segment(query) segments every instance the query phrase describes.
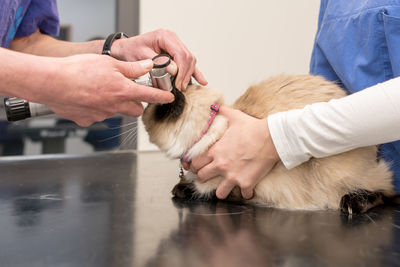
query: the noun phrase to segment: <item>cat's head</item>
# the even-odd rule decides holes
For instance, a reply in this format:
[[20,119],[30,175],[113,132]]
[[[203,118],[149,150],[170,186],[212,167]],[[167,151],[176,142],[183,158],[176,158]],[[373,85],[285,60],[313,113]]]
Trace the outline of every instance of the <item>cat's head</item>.
[[167,104],[149,104],[146,108],[143,114],[142,119],[150,138],[150,142],[154,143],[162,150],[166,152],[169,157],[176,158],[182,157],[185,152],[201,137],[202,131],[207,125],[210,115],[210,106],[213,104],[223,105],[223,94],[218,91],[196,85],[189,85],[186,91],[182,92],[174,88],[172,92],[175,96],[174,102]]

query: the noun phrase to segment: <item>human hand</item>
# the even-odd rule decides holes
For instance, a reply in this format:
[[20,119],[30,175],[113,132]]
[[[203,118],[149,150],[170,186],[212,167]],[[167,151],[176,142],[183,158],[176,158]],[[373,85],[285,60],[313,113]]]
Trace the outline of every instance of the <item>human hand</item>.
[[152,58],[163,51],[167,52],[173,58],[173,62],[170,66],[169,71],[174,76],[179,69],[175,82],[176,87],[181,90],[184,90],[187,86],[192,75],[201,85],[205,86],[207,82],[203,75],[196,67],[196,59],[193,55],[180,40],[174,32],[163,29],[158,30],[146,33],[125,39],[119,39],[114,42],[111,52],[114,57],[126,61],[134,61]]
[[78,125],[87,126],[97,121],[101,121],[118,113],[124,114],[129,116],[138,117],[143,113],[143,107],[141,102],[160,103],[164,103],[173,102],[174,96],[169,92],[137,84],[128,78],[136,78],[150,71],[153,65],[152,60],[146,60],[135,62],[123,62],[107,56],[91,54],[84,54],[62,58],[49,58],[51,71],[43,86],[50,90],[42,90],[39,92],[31,92],[31,95],[27,97],[28,100],[44,104],[57,114],[65,118],[75,121]]
[[197,174],[199,181],[204,182],[215,177],[220,176],[223,178],[217,189],[216,194],[218,198],[223,199],[227,197],[231,191],[237,184],[241,189],[242,198],[248,199],[253,196],[253,190],[257,183],[269,172],[279,159],[279,158],[269,132],[267,119],[258,119],[237,110],[223,106],[220,110],[219,114],[225,116],[228,120],[229,124],[228,128],[220,140],[215,143],[208,151],[192,160],[190,165],[184,163],[184,168],[188,169],[192,172]]

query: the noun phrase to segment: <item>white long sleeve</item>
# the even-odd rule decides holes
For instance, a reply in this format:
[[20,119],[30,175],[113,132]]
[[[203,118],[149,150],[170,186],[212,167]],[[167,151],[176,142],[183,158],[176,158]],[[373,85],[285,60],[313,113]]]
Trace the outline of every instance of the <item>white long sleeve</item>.
[[290,169],[306,161],[311,157],[319,158],[342,153],[360,147],[385,143],[400,139],[400,77],[371,87],[340,99],[332,100],[326,103],[316,103],[303,108],[274,114],[268,117],[269,128],[274,144],[281,159],[286,168]]

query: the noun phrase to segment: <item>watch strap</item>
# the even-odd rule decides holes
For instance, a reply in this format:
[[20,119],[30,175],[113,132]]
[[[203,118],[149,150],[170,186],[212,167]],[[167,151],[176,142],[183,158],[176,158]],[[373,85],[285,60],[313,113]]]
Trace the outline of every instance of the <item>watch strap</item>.
[[111,51],[111,47],[114,41],[123,37],[128,38],[128,37],[125,33],[121,32],[117,32],[117,33],[110,34],[107,38],[103,46],[102,54],[112,56]]

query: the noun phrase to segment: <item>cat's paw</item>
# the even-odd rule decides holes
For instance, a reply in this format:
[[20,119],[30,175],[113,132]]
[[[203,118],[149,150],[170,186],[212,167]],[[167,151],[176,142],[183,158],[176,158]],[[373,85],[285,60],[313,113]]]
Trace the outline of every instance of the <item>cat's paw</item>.
[[195,190],[193,184],[194,183],[185,183],[179,182],[181,183],[176,184],[172,190],[172,193],[174,197],[182,199],[191,199],[193,198],[195,194]]
[[348,194],[344,195],[341,200],[340,205],[341,212],[351,215],[354,214],[359,214],[364,213],[370,209],[384,203],[382,193],[378,192],[373,192],[365,190],[359,190]]

